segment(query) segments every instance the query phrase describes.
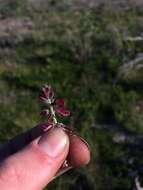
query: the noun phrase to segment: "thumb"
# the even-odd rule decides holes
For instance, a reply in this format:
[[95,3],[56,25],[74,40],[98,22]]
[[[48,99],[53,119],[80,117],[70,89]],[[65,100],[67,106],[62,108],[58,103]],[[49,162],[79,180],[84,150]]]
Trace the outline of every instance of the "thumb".
[[50,130],[46,133],[39,139],[34,141],[22,150],[15,154],[9,157],[4,161],[2,163],[0,167],[0,187],[5,187],[2,189],[6,190],[10,188],[11,186],[11,190],[20,190],[18,189],[25,190],[25,189],[32,190],[40,190],[44,188],[52,179],[59,169],[63,163],[67,156],[69,148],[69,141],[68,137],[64,131],[59,128],[55,128]]

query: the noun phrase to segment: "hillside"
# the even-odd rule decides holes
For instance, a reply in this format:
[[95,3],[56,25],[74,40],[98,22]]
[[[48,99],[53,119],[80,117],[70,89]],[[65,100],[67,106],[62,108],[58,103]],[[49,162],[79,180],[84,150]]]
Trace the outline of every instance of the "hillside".
[[136,176],[139,175],[142,179],[143,155],[143,76],[143,0],[117,1],[95,0],[70,0],[66,1],[46,0],[28,0],[24,1],[12,0],[0,0],[0,119],[1,123],[0,128],[0,139],[1,143],[43,121],[38,114],[40,109],[40,105],[37,99],[41,85],[47,83],[52,85],[59,97],[64,97],[73,114],[71,118],[65,122],[75,126],[78,132],[89,142],[92,154],[92,158],[91,162],[87,167],[80,169],[76,169],[61,177],[49,185],[48,189],[60,190],[69,189],[79,190],[83,189],[96,190],[131,190]]

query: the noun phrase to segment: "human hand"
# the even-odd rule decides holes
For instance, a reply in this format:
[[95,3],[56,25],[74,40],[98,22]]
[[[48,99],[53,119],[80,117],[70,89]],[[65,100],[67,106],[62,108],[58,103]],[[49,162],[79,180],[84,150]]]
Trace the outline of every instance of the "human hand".
[[[44,126],[44,124],[36,127],[27,132],[16,137],[10,141],[0,148],[0,190],[41,190],[51,181],[57,176],[70,169],[70,168],[85,165],[89,162],[90,158],[89,150],[87,146],[78,136],[74,135],[69,136],[60,128],[53,128],[48,131],[44,134],[42,129]],[[62,171],[61,167],[68,155],[69,167]]]

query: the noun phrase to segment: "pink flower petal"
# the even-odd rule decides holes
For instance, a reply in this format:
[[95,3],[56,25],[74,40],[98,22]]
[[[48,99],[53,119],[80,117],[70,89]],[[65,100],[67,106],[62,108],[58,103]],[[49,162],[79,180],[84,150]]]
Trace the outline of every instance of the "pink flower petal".
[[38,98],[40,101],[45,102],[46,100],[46,98],[42,95],[41,94]]
[[45,132],[52,128],[54,126],[51,124],[45,123],[47,124],[42,124],[44,125],[40,126],[43,131]]
[[63,107],[65,103],[64,99],[56,99],[55,103],[57,107],[58,106],[62,106]]
[[56,114],[59,114],[61,116],[66,117],[70,116],[70,111],[65,109],[64,107],[59,107],[54,110],[58,113]]
[[42,92],[44,93],[42,93],[44,97],[46,97],[48,99],[52,99],[54,97],[54,93],[51,87],[47,85],[46,85],[42,88]]
[[49,98],[52,99],[53,99],[54,95],[54,93],[52,89],[50,89],[49,94]]

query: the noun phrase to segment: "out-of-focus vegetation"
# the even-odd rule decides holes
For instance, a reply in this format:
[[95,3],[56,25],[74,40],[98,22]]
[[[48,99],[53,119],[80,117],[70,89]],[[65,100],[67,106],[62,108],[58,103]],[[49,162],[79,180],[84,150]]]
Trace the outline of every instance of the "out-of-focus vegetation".
[[97,4],[91,1],[77,1],[73,0],[69,1],[43,0],[11,1],[8,0],[0,2],[0,123],[0,139],[1,143],[17,134],[22,132],[34,126],[41,121],[38,114],[40,107],[37,100],[39,89],[45,83],[51,84],[59,97],[64,97],[73,114],[69,121],[64,121],[75,126],[78,132],[89,142],[91,149],[91,162],[87,167],[80,169],[76,169],[59,178],[53,183],[47,189],[61,190],[70,189],[79,190],[83,189],[100,190],[128,190],[132,188],[134,178],[138,171],[142,175],[141,169],[143,165],[143,147],[142,143],[143,137],[143,51],[143,14],[141,6],[137,7],[133,4],[128,2],[116,3],[112,1],[104,2]]

